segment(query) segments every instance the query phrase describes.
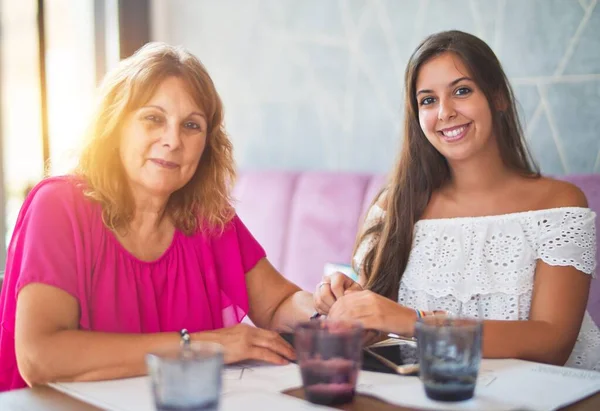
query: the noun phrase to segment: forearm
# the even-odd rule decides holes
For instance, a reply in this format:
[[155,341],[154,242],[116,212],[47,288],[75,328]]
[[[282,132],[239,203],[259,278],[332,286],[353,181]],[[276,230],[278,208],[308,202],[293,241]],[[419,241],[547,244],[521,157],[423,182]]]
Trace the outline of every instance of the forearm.
[[279,305],[275,311],[269,328],[282,331],[291,331],[298,322],[307,321],[314,312],[314,306],[313,295],[306,291],[299,290],[289,295],[280,305]]
[[[539,362],[562,365],[566,362],[572,350],[575,341],[565,336],[565,332],[544,321],[511,321],[483,320],[483,356],[487,358],[516,358]],[[396,317],[395,325],[393,331],[405,336],[413,336],[416,319],[416,315],[398,313]]]
[[71,330],[63,330],[41,338],[33,344],[27,344],[17,356],[19,369],[24,378],[30,385],[58,381],[88,381],[132,377],[146,374],[145,354],[165,345],[178,343],[179,336],[175,333],[135,334],[121,334]]
[[575,340],[565,337],[564,331],[558,330],[552,324],[541,321],[505,321],[485,320],[483,324],[483,356],[487,358],[514,358],[559,365],[564,365],[572,351]]

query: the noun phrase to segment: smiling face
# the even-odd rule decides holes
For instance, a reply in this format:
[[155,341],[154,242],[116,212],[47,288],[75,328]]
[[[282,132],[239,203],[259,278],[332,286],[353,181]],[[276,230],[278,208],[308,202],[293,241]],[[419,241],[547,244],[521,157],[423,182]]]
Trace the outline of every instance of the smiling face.
[[119,154],[126,174],[133,192],[151,196],[167,197],[190,181],[196,171],[206,143],[207,133],[207,122],[204,114],[187,91],[187,84],[180,77],[169,77],[162,82],[148,102],[128,115],[121,130]]
[[469,71],[460,59],[456,55],[446,52],[429,60],[420,67],[416,83],[416,97],[420,127],[429,141],[450,163],[465,160],[491,147],[495,147],[496,143],[492,131],[492,114],[485,95],[473,80]]

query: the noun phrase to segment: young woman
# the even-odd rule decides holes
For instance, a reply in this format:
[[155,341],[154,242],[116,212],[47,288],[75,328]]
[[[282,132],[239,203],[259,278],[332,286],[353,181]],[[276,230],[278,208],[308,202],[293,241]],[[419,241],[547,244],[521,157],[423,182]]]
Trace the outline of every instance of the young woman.
[[596,266],[595,214],[588,208],[585,195],[574,185],[541,176],[530,161],[517,114],[513,93],[502,67],[491,49],[477,37],[456,30],[431,35],[421,43],[410,58],[405,77],[405,138],[401,155],[388,184],[372,205],[357,243],[354,260],[360,283],[367,291],[352,291],[359,286],[340,274],[324,280],[317,289],[315,302],[320,312],[332,318],[359,319],[366,327],[408,335],[412,335],[416,319],[426,311],[440,310],[484,319],[484,356],[494,358],[517,358],[600,370],[600,332],[585,310],[591,276]]

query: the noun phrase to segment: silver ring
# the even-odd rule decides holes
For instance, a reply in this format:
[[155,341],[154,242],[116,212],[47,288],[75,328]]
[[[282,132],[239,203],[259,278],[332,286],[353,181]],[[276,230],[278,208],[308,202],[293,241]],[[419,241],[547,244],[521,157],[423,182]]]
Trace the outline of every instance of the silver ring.
[[319,290],[321,287],[322,286],[326,284],[328,285],[331,283],[322,281],[320,282],[319,282],[317,286],[317,290]]

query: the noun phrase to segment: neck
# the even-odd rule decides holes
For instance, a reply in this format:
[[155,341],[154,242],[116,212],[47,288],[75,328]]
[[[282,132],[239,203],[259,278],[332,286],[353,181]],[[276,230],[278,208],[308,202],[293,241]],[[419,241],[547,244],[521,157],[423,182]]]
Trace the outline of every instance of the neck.
[[474,158],[463,161],[450,162],[451,176],[448,188],[456,192],[467,194],[475,194],[484,193],[493,188],[497,188],[513,174],[504,164],[500,155],[498,148],[495,144],[493,149],[487,150]]
[[166,213],[166,209],[168,198],[158,198],[151,196],[142,196],[134,194],[135,209],[133,218],[129,226],[132,231],[144,236],[161,230],[161,229],[168,220]]

